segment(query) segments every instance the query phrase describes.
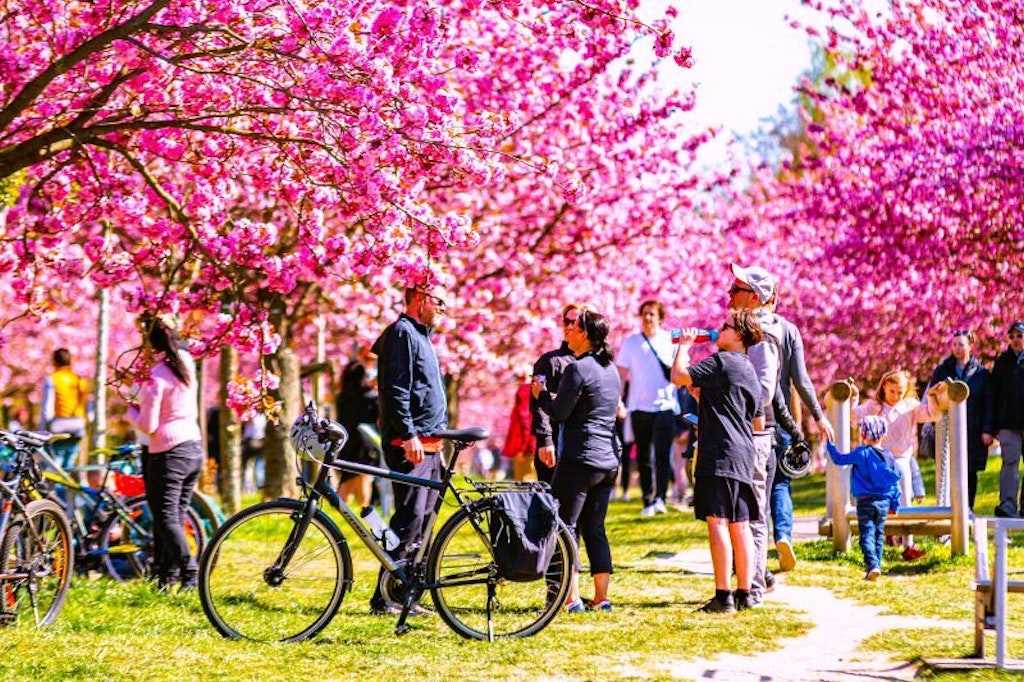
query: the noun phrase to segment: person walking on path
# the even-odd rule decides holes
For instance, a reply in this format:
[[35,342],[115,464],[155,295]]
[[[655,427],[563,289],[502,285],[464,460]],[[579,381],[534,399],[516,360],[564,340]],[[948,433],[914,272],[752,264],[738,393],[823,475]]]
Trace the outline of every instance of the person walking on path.
[[[788,407],[794,389],[826,440],[835,440],[834,432],[818,401],[816,392],[806,367],[802,337],[796,325],[781,315],[775,314],[782,324],[781,369],[779,380],[779,392]],[[786,572],[795,568],[796,559],[792,544],[793,508],[790,479],[776,467],[770,490],[770,501],[773,536],[779,558],[779,569]],[[776,462],[793,442],[801,440],[799,429],[784,428],[777,424],[774,443]],[[774,312],[779,299],[779,288],[777,283],[768,307]]]
[[153,364],[148,381],[142,384],[135,404],[129,406],[128,418],[149,441],[144,468],[146,496],[153,518],[155,541],[155,572],[158,588],[167,589],[178,580],[182,589],[194,589],[198,572],[197,557],[191,555],[183,523],[204,462],[198,411],[198,387],[195,364],[190,354],[180,347],[173,329],[158,317],[146,315],[140,319],[145,348],[152,353]]
[[619,368],[622,383],[630,383],[626,406],[629,411],[643,498],[642,517],[650,517],[667,511],[665,500],[671,475],[671,450],[675,432],[675,418],[679,410],[675,389],[670,380],[670,364],[672,356],[672,340],[669,332],[660,327],[665,314],[663,305],[654,299],[642,302],[639,311],[642,329],[624,340],[615,361]]
[[[750,523],[759,519],[762,511],[753,489],[756,456],[754,441],[755,428],[761,429],[764,409],[762,390],[756,371],[747,354],[749,349],[762,341],[762,332],[755,314],[749,311],[732,311],[722,327],[717,342],[719,351],[695,365],[689,365],[689,350],[698,333],[696,329],[683,330],[671,373],[673,384],[699,390],[698,445],[694,492],[694,510],[696,518],[707,522],[715,583],[715,596],[700,608],[706,612],[730,612],[755,606],[757,602],[751,594],[755,555],[754,543]],[[737,589],[734,595],[730,589],[730,573],[735,565]]]
[[69,434],[71,438],[55,443],[50,446],[55,458],[65,470],[72,468],[77,462],[80,444],[85,435],[86,402],[89,394],[87,381],[76,374],[71,367],[71,354],[67,348],[58,348],[52,355],[54,369],[44,380],[42,388],[41,425],[43,429],[52,433]]
[[[966,407],[967,419],[967,470],[969,507],[973,511],[975,503],[979,471],[984,471],[987,465],[988,449],[983,440],[984,416],[989,373],[972,353],[974,338],[972,331],[964,329],[953,331],[951,342],[951,354],[937,366],[932,375],[930,385],[936,385],[947,380],[955,380],[962,381],[968,385],[969,393]],[[939,452],[935,452],[936,460],[943,455]]]
[[1002,461],[999,482],[1000,501],[994,512],[996,517],[1017,517],[1020,511],[1017,506],[1017,491],[1019,484],[1019,470],[1024,432],[1024,321],[1014,321],[1008,331],[1009,346],[995,361],[990,378],[990,385],[983,427],[983,444],[988,446],[997,438],[1000,444]]
[[[440,481],[442,466],[441,457],[442,441],[431,436],[447,427],[447,405],[445,388],[436,353],[430,339],[432,327],[446,311],[445,292],[439,287],[407,287],[404,294],[406,310],[396,321],[387,327],[373,345],[373,352],[378,356],[378,383],[381,433],[385,462],[392,471]],[[399,538],[399,545],[390,553],[395,560],[401,560],[414,551],[423,538],[425,520],[436,499],[437,491],[393,482],[395,509],[389,525]],[[379,582],[370,604],[372,612],[379,615],[393,615],[401,611],[401,605],[386,603]],[[413,613],[424,613],[418,605]]]
[[[544,353],[535,363],[533,369],[533,378],[541,377],[545,389],[551,393],[557,392],[560,380],[567,366],[576,361],[576,356],[569,347],[567,339],[569,330],[576,325],[580,311],[590,307],[574,303],[563,306],[560,320],[563,332],[563,341],[559,348]],[[532,431],[536,442],[537,452],[534,458],[534,464],[538,480],[550,484],[555,469],[544,464],[545,461],[554,461],[556,455],[555,447],[559,440],[561,425],[557,423],[553,424],[548,414],[541,409],[536,399],[532,399],[530,405],[532,420]]]
[[901,494],[899,485],[900,475],[891,452],[879,445],[886,432],[887,424],[885,418],[869,415],[860,419],[859,426],[862,445],[849,453],[841,454],[830,439],[826,445],[829,455],[837,465],[852,465],[851,476],[851,493],[856,500],[859,540],[866,567],[865,579],[871,581],[877,580],[881,573],[885,536],[884,528],[886,517],[899,509]]
[[752,601],[759,604],[770,587],[771,578],[767,566],[768,540],[768,521],[770,513],[770,492],[776,467],[773,445],[776,420],[773,405],[781,373],[783,326],[779,317],[772,312],[770,302],[775,295],[777,279],[765,269],[755,266],[745,268],[733,263],[732,270],[734,281],[729,291],[729,308],[753,312],[762,331],[762,341],[750,347],[748,354],[757,374],[762,390],[761,403],[764,415],[764,427],[754,432],[755,460],[753,470],[753,487],[760,513],[750,524],[755,546]]
[[517,386],[502,455],[511,461],[513,474],[512,478],[519,481],[526,480],[531,474],[532,462],[536,449],[536,440],[532,431],[531,400],[531,384],[527,379],[530,372],[529,368],[517,370],[515,374]]
[[613,567],[611,553],[605,529],[605,518],[616,481],[621,451],[615,431],[615,420],[621,391],[618,374],[607,345],[609,326],[604,317],[592,311],[580,310],[577,324],[567,328],[567,342],[578,360],[566,367],[556,395],[547,391],[540,379],[535,377],[532,387],[533,396],[552,420],[562,424],[561,443],[556,461],[546,456],[544,464],[556,468],[551,486],[553,494],[559,503],[559,516],[570,530],[583,538],[594,583],[594,596],[586,607],[581,600],[577,576],[573,576],[567,603],[568,612],[579,612],[584,610],[611,611],[608,590]]

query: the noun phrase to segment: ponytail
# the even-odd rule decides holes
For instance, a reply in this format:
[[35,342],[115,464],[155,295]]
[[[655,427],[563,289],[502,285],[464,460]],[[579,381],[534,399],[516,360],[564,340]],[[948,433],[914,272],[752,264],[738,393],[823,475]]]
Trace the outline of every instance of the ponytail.
[[190,377],[179,351],[179,346],[177,338],[173,331],[158,318],[147,314],[142,317],[143,329],[148,344],[155,350],[164,354],[166,363],[173,374],[185,385],[190,384]]
[[598,363],[603,367],[607,367],[612,363],[613,355],[608,345],[609,325],[604,316],[591,310],[581,308],[577,323],[586,335],[591,346],[591,351]]

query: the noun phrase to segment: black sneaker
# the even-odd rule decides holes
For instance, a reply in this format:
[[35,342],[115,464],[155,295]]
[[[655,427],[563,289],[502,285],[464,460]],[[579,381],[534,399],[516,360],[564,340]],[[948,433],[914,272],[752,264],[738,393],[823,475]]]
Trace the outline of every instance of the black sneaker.
[[752,593],[745,593],[741,594],[737,594],[734,599],[736,611],[741,611],[759,607],[762,603],[761,599],[756,595]]
[[765,579],[766,591],[773,591],[774,589],[776,580],[774,575],[771,571],[766,569],[765,575]]
[[705,613],[734,613],[736,610],[736,605],[731,593],[723,599],[716,596],[711,599],[697,610]]

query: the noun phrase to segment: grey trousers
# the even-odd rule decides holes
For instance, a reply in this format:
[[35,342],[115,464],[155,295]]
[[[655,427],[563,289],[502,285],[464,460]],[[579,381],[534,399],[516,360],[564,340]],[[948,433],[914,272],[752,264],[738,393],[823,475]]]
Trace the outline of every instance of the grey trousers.
[[753,480],[753,490],[760,512],[760,520],[750,523],[754,546],[754,556],[751,592],[758,596],[762,596],[766,590],[766,579],[767,557],[770,541],[769,525],[770,513],[770,489],[775,467],[773,446],[774,437],[772,432],[754,434],[755,458]]
[[1017,500],[1019,480],[1019,468],[1022,451],[1022,439],[1024,432],[1017,430],[1002,429],[997,434],[1002,454],[1002,465],[999,478],[1000,501],[997,510],[997,514],[1012,517],[1018,516]]

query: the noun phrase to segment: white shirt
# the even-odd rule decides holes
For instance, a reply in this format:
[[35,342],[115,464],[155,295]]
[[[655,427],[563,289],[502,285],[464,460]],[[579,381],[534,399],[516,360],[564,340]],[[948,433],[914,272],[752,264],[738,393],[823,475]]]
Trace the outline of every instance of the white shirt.
[[[658,412],[668,410],[678,414],[679,409],[675,387],[665,377],[658,360],[671,367],[674,357],[674,349],[669,331],[661,329],[657,331],[648,344],[641,332],[625,338],[615,363],[629,372],[629,390],[626,409],[633,411]],[[652,351],[652,345],[657,354],[657,359]]]

